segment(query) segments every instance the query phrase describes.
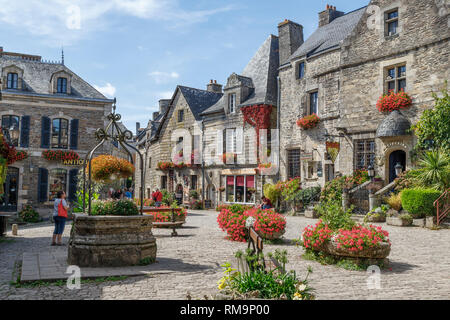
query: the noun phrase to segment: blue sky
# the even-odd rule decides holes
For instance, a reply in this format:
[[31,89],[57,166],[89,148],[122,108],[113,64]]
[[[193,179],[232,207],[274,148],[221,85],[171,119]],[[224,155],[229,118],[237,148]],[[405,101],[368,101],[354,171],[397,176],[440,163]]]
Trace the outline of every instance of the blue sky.
[[66,65],[109,97],[115,96],[118,100],[118,110],[128,128],[134,131],[136,120],[144,126],[157,108],[158,99],[169,98],[178,84],[204,89],[211,78],[224,85],[231,72],[240,73],[258,48],[271,33],[277,35],[277,24],[287,18],[303,25],[305,39],[317,28],[319,11],[323,11],[328,3],[345,12],[352,11],[368,4],[369,0],[331,0],[327,1],[295,0],[177,0],[24,0],[18,1],[0,0],[0,46],[9,51],[41,55],[43,59],[61,60],[61,46],[64,46]]

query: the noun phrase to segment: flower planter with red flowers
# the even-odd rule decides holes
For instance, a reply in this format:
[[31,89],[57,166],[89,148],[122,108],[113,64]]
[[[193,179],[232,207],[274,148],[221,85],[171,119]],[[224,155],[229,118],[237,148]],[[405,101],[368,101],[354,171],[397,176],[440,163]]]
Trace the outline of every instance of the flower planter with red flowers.
[[378,100],[376,105],[378,110],[381,112],[391,112],[397,110],[404,109],[410,107],[412,103],[412,99],[408,94],[403,91],[396,93],[394,91],[390,91],[389,93],[381,96]]
[[168,170],[172,168],[174,168],[174,164],[171,162],[167,162],[160,161],[157,165],[158,169],[163,170],[163,171]]
[[324,221],[320,220],[315,226],[310,226],[306,227],[302,235],[302,245],[305,249],[310,250],[323,252],[330,255],[344,257],[378,259],[384,259],[389,255],[391,248],[391,244],[388,237],[390,235],[380,227],[371,225],[356,225],[350,229],[344,229],[332,230]]
[[15,157],[15,161],[20,161],[25,159],[28,158],[28,153],[26,151],[20,150],[18,151],[17,152]]
[[71,151],[57,150],[47,150],[42,152],[42,157],[45,159],[49,161],[62,161],[79,160],[80,157],[79,154],[74,151],[70,150]]
[[306,116],[297,120],[297,125],[301,128],[305,130],[311,129],[316,127],[320,121],[320,119],[314,112],[313,114]]

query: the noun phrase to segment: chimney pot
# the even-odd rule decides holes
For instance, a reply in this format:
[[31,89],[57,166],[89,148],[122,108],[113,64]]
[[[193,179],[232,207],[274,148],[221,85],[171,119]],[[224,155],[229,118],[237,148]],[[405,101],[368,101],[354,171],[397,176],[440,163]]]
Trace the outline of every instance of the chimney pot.
[[335,6],[329,5],[327,3],[327,9],[319,13],[319,27],[325,26],[326,25],[330,23],[335,19],[339,17],[344,15],[344,12],[338,11],[337,10]]

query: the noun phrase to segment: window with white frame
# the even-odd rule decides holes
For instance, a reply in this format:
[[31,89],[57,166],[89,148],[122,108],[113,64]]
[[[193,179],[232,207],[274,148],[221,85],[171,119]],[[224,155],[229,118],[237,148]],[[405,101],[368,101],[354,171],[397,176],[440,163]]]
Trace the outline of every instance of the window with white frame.
[[236,109],[236,94],[234,93],[228,95],[228,109],[229,113],[235,113]]
[[256,190],[255,185],[255,175],[233,175],[231,176],[226,176],[226,201],[233,203],[255,203],[255,194]]
[[226,129],[226,153],[236,153],[237,151],[236,144],[237,146],[236,128],[231,128],[233,129]]

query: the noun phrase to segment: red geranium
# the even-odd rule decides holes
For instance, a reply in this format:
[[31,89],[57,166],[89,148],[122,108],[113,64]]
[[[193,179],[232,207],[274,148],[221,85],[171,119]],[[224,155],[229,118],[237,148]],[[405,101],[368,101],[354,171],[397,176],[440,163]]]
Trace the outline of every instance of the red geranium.
[[297,125],[303,129],[306,130],[316,127],[319,122],[320,122],[320,118],[316,115],[318,114],[313,113],[313,114],[306,116],[297,120]]
[[403,90],[397,93],[391,90],[388,94],[382,95],[379,99],[376,104],[377,108],[380,112],[391,112],[395,110],[398,110],[410,107],[412,103],[412,100],[407,93],[406,94]]

